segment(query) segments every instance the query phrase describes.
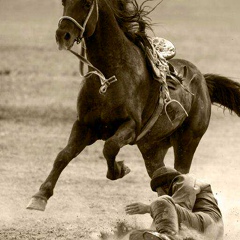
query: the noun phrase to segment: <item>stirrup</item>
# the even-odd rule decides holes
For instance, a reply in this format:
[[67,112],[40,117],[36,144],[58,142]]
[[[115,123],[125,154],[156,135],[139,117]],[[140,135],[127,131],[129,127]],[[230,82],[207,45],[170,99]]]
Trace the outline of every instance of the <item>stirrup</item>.
[[180,102],[174,99],[169,100],[165,99],[164,102],[165,106],[164,109],[167,116],[170,122],[172,123],[172,121],[167,111],[167,108],[169,104],[175,102],[180,106],[187,117],[188,117],[188,113],[187,112]]

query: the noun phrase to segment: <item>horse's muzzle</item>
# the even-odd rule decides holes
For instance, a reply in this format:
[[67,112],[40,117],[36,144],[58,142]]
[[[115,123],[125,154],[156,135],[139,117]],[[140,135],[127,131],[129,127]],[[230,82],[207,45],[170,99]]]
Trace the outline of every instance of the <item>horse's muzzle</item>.
[[67,31],[61,29],[57,29],[56,34],[56,41],[59,47],[59,50],[66,49],[66,50],[71,49],[71,48],[73,45],[75,41],[75,39],[72,35],[72,34]]

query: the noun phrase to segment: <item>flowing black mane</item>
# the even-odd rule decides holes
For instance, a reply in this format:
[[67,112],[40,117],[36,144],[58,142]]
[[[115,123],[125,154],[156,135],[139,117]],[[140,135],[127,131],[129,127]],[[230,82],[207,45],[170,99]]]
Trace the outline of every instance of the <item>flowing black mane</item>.
[[147,0],[143,1],[143,3],[139,5],[136,0],[115,0],[110,4],[113,11],[116,19],[120,27],[123,31],[127,37],[129,39],[133,42],[137,44],[147,38],[147,35],[146,30],[148,29],[152,31],[152,27],[151,19],[148,15],[160,4],[160,2],[154,7],[152,8],[146,5],[147,1],[148,2],[152,0]]

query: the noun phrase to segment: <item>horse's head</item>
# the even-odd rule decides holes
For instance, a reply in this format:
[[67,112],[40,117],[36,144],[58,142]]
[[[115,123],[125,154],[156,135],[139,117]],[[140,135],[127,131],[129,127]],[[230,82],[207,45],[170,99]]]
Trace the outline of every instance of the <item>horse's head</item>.
[[62,4],[64,8],[63,17],[60,18],[58,28],[56,32],[56,40],[59,46],[59,49],[71,49],[75,41],[79,43],[83,37],[89,37],[94,33],[98,19],[98,5],[97,0],[62,0]]

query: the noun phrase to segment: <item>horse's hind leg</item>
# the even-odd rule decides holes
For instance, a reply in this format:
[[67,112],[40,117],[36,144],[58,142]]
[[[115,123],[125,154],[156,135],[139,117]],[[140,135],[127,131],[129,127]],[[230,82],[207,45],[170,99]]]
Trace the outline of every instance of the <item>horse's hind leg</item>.
[[164,158],[168,150],[171,146],[169,139],[170,138],[167,138],[161,141],[154,141],[150,138],[147,137],[142,140],[137,144],[140,151],[141,152],[144,159],[146,168],[149,176],[152,177],[153,172],[164,165]]
[[194,135],[193,130],[192,132],[190,128],[185,130],[180,129],[171,136],[171,142],[173,146],[174,150],[175,160],[174,164],[174,168],[184,174],[189,172],[194,154],[202,137],[203,134],[202,134],[195,136]]
[[78,121],[76,121],[73,126],[72,129],[67,146],[58,154],[51,171],[47,178],[41,186],[39,190],[32,198],[26,209],[31,209],[44,211],[47,201],[53,194],[53,190],[60,175],[63,170],[73,158],[77,156],[86,146],[91,144],[97,140],[93,135],[89,129]]
[[111,180],[115,180],[121,178],[130,172],[130,169],[122,162],[116,162],[115,159],[121,147],[122,147],[132,142],[135,138],[135,123],[132,119],[130,121],[123,123],[119,128],[114,135],[107,140],[106,140],[103,151],[104,157],[106,158],[107,162],[108,169],[107,174],[107,178]]

